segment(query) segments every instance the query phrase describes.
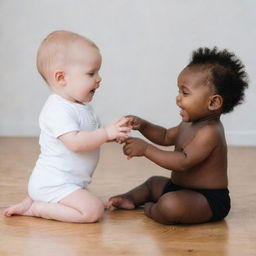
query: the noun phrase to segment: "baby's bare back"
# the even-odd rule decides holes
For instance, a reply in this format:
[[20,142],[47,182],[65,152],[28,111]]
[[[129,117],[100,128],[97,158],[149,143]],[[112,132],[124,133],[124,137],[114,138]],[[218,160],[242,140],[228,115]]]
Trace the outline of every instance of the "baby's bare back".
[[175,151],[184,152],[187,158],[191,157],[191,162],[196,164],[192,164],[184,171],[173,171],[171,176],[172,182],[178,185],[195,188],[216,189],[226,188],[228,184],[227,171],[227,148],[223,126],[219,120],[213,120],[209,121],[205,121],[196,123],[182,123],[180,126],[175,145]]

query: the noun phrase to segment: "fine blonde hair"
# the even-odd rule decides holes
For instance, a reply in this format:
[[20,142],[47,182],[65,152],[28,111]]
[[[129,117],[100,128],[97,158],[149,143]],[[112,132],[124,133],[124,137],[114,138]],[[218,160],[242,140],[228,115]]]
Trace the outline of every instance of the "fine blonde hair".
[[69,31],[62,30],[58,30],[51,33],[43,40],[38,49],[36,62],[38,71],[44,80],[50,85],[52,77],[54,71],[58,69],[62,69],[65,64],[67,64],[68,59],[70,56],[70,49],[75,46],[79,43],[85,43],[89,45],[98,49],[94,42],[76,33]]

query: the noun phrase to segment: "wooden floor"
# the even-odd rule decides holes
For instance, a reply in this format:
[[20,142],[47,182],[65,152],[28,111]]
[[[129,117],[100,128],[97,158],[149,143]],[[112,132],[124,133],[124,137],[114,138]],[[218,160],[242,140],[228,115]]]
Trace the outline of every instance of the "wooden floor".
[[[225,221],[199,225],[182,225],[164,226],[153,221],[145,216],[142,209],[131,211],[122,211],[106,212],[104,219],[100,223],[92,224],[78,224],[64,223],[37,218],[20,216],[8,217],[0,216],[0,256],[38,256],[42,255],[46,256],[55,255],[67,256],[120,255],[152,255],[157,256],[166,255],[227,256],[239,256],[256,255],[256,191],[255,187],[256,179],[256,148],[242,147],[229,147],[229,166],[230,188],[232,199],[232,209]],[[121,145],[110,143],[103,146],[101,159],[94,176],[93,183],[89,186],[93,192],[105,201],[112,195],[124,192],[139,184],[152,175],[160,175],[169,176],[169,172],[142,158],[138,158],[127,161],[121,152]],[[23,199],[26,195],[27,181],[38,155],[39,150],[37,138],[0,138],[0,210]]]

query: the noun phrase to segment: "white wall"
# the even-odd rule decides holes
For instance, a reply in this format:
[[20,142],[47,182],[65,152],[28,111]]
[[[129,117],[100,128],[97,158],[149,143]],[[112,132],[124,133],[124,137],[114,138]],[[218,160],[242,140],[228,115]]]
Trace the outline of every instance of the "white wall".
[[0,0],[0,9],[0,136],[36,136],[39,132],[37,120],[41,108],[50,91],[37,73],[35,65],[35,57],[38,45],[45,36],[53,30],[64,29],[80,33],[94,40],[101,50],[103,57],[102,75],[103,79],[101,87],[97,92],[93,105],[104,123],[125,114],[135,114],[162,125],[169,127],[177,124],[180,120],[178,109],[175,104],[175,97],[177,93],[176,78],[181,69],[187,64],[192,51],[201,46],[227,48],[235,52],[242,60],[250,77],[250,87],[246,92],[246,103],[236,108],[234,112],[226,115],[222,119],[226,128],[227,140],[230,145],[256,145],[256,106],[255,102],[256,90],[255,44],[256,40],[256,17],[255,12],[256,2],[252,0],[195,0],[191,1],[185,0],[69,0]]

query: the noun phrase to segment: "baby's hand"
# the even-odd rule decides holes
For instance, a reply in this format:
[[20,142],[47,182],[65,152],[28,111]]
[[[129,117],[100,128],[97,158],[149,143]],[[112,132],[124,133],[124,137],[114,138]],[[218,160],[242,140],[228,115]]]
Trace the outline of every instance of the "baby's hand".
[[139,130],[143,129],[143,128],[145,124],[145,120],[142,119],[136,116],[130,115],[126,116],[127,119],[128,117],[128,126],[129,126],[134,130]]
[[117,137],[115,141],[120,144],[124,143],[128,138],[129,137]]
[[144,140],[137,138],[131,138],[133,137],[129,138],[125,141],[125,145],[123,146],[123,150],[124,154],[128,156],[127,158],[128,160],[135,156],[144,156],[146,150],[148,145]]
[[104,128],[107,134],[108,140],[110,141],[118,138],[119,139],[127,139],[128,137],[128,133],[132,130],[130,129],[132,128],[127,126],[128,120],[126,117],[123,117],[105,126]]

